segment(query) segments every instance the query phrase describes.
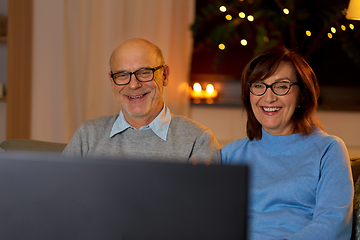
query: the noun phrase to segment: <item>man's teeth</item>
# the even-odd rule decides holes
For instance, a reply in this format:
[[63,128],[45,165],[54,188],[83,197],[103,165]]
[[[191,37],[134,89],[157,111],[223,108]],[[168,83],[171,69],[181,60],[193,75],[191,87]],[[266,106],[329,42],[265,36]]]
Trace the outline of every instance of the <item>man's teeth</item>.
[[129,96],[129,98],[134,99],[140,98],[141,97],[145,95],[140,95],[138,96]]
[[268,108],[264,107],[263,106],[263,110],[267,112],[273,112],[277,111],[281,109],[280,107],[266,107]]

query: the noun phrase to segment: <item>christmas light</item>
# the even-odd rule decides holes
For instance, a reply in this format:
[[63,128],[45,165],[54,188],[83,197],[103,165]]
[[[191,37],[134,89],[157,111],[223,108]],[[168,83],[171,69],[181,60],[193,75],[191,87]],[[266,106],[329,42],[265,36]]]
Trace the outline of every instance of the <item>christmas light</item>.
[[245,16],[246,16],[244,12],[241,12],[238,14],[240,18],[245,18]]
[[333,37],[331,33],[328,33],[327,35],[329,39],[333,39],[331,38]]
[[336,32],[336,28],[335,27],[331,27],[331,32],[335,34]]
[[225,17],[226,19],[230,21],[231,19],[232,21],[232,16],[229,14],[228,13]]
[[353,24],[349,24],[349,28],[352,30],[354,30],[354,25]]
[[227,10],[225,6],[222,6],[218,9],[222,12],[226,12],[226,10]]
[[247,44],[247,40],[243,39],[240,41],[241,45],[246,46]]
[[225,45],[222,43],[218,45],[218,46],[220,50],[224,50],[225,49]]
[[284,14],[289,14],[289,9],[285,8],[283,10]]
[[306,35],[310,37],[311,35],[311,31],[307,30],[306,33]]
[[341,25],[341,28],[344,32],[346,29],[345,25]]
[[254,21],[254,17],[251,15],[250,14],[247,18],[249,22],[250,20],[250,22]]

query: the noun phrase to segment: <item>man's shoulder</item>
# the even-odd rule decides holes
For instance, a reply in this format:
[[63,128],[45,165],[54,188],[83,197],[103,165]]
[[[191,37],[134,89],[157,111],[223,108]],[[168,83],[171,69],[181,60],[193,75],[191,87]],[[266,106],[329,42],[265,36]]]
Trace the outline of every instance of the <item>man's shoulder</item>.
[[84,121],[80,128],[84,129],[95,128],[111,128],[116,120],[118,116],[119,115],[114,115],[112,116],[104,116],[97,118]]
[[207,131],[211,131],[209,128],[187,117],[179,115],[173,115],[171,121],[171,125],[169,126],[179,128],[189,131],[197,131],[202,132]]

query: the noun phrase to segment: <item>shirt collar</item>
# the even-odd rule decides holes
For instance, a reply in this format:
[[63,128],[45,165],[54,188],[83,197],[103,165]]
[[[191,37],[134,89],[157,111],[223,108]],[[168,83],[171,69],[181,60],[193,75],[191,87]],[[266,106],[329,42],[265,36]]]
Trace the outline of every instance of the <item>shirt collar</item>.
[[[149,125],[141,127],[139,130],[143,130],[150,129],[159,137],[165,141],[166,141],[168,131],[171,119],[171,114],[169,108],[164,105],[162,110],[158,115]],[[136,129],[130,125],[126,120],[121,110],[120,113],[117,118],[113,125],[111,130],[110,137],[112,137],[117,134],[122,132],[129,128]]]

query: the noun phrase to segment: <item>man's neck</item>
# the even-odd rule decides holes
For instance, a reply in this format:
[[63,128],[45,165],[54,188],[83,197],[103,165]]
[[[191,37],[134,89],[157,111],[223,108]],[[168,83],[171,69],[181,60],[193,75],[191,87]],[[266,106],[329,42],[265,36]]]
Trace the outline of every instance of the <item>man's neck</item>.
[[124,117],[127,122],[133,127],[139,130],[141,127],[149,125],[159,114],[162,111],[160,110],[156,115],[146,116],[129,116],[124,114]]

